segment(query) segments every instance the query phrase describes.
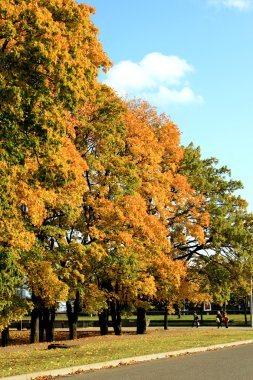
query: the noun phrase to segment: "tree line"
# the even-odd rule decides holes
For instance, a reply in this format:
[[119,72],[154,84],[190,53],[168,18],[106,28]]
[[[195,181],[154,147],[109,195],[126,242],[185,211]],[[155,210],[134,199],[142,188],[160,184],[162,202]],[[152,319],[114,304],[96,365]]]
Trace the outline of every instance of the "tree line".
[[[164,114],[159,114],[153,106],[140,99],[122,99],[108,86],[98,81],[99,69],[108,70],[111,64],[98,38],[98,30],[91,21],[92,7],[69,0],[24,0],[0,0],[0,169],[1,173],[0,212],[0,328],[2,340],[6,340],[10,323],[31,312],[31,343],[45,339],[51,342],[54,338],[54,319],[58,301],[66,301],[70,339],[75,339],[79,309],[98,315],[101,334],[108,334],[108,318],[110,313],[115,334],[121,334],[121,316],[123,311],[137,310],[137,333],[145,333],[145,311],[152,306],[164,306],[165,316],[185,299],[197,304],[204,301],[226,304],[232,292],[245,295],[249,292],[249,278],[251,270],[252,233],[253,217],[247,210],[247,203],[237,194],[243,183],[232,179],[230,171],[226,166],[220,167],[216,158],[202,159],[200,148],[191,144],[184,148],[180,143],[180,129]],[[31,292],[31,300],[23,299],[17,290],[25,284]]]

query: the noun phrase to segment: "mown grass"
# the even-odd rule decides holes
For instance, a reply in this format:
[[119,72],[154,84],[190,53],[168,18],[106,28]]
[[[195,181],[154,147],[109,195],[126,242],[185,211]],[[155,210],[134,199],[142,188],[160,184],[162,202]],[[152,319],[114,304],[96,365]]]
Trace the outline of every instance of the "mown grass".
[[206,346],[215,344],[253,339],[253,331],[250,329],[218,329],[213,327],[202,329],[191,329],[187,328],[173,329],[165,331],[160,329],[150,331],[145,335],[131,335],[113,336],[95,337],[92,339],[83,339],[79,341],[79,344],[67,349],[62,349],[48,350],[46,346],[34,345],[27,350],[21,349],[8,352],[0,352],[0,360],[1,376],[3,377],[53,369],[99,362],[161,352],[167,352],[186,348]]
[[[188,321],[193,319],[193,314],[185,315],[181,315],[181,316],[180,320],[177,315],[173,314],[168,316],[168,320],[169,322],[182,321]],[[229,318],[233,320],[235,324],[244,324],[245,318],[243,314],[231,314],[230,313]],[[97,321],[99,317],[95,316],[86,316],[82,315],[78,317],[79,321]],[[163,314],[148,314],[146,319],[153,320],[163,320],[164,316]],[[216,314],[204,314],[203,316],[203,320],[206,321],[215,320],[215,318]],[[56,316],[56,320],[62,320],[66,322],[67,318],[66,314],[57,314]],[[135,319],[138,317],[135,315],[131,315],[129,316],[124,316],[121,318],[126,319]],[[30,321],[30,317],[29,316],[25,316],[22,321]],[[247,317],[249,323],[250,317],[249,313]]]

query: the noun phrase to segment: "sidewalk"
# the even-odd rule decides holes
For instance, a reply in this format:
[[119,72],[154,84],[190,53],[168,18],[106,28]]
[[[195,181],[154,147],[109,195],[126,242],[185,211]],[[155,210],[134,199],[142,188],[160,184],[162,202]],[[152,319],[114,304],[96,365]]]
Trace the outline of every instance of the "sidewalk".
[[8,377],[0,378],[0,380],[33,380],[40,377],[50,377],[65,376],[77,373],[90,371],[91,370],[96,370],[104,368],[112,367],[116,367],[120,365],[129,365],[134,363],[148,361],[158,359],[174,357],[182,355],[191,354],[213,350],[237,346],[247,344],[252,344],[253,340],[247,340],[238,342],[228,343],[196,348],[192,348],[181,350],[148,355],[115,360],[106,362],[96,363],[88,365],[83,365],[66,368],[45,371],[43,372],[38,372],[16,376],[12,376]]

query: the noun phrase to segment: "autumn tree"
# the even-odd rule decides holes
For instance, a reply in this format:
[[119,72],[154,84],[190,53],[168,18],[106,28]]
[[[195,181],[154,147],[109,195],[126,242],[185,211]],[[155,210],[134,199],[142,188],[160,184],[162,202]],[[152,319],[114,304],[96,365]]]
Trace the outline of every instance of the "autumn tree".
[[128,235],[124,212],[125,203],[129,204],[131,197],[134,193],[138,183],[134,165],[126,153],[126,146],[125,142],[126,130],[122,116],[125,112],[125,104],[106,86],[102,84],[95,98],[91,100],[89,109],[80,110],[78,122],[76,128],[76,138],[75,143],[80,153],[88,164],[88,168],[85,173],[88,186],[83,195],[84,202],[82,214],[79,222],[76,227],[81,237],[81,244],[85,247],[88,254],[84,267],[86,272],[86,286],[91,282],[104,296],[104,301],[100,302],[102,308],[98,308],[100,322],[104,321],[101,331],[107,332],[106,326],[108,309],[110,309],[116,333],[121,333],[121,325],[119,309],[121,301],[118,294],[120,286],[117,277],[117,268],[122,272],[132,272],[124,268],[132,262],[131,256],[133,255],[132,248],[127,249],[127,245],[131,238],[131,234]]
[[24,1],[1,1],[1,28],[0,33],[1,53],[0,57],[1,63],[1,106],[0,110],[1,126],[2,156],[9,162],[23,162],[28,150],[39,157],[45,155],[49,158],[58,143],[58,136],[66,134],[66,112],[72,112],[78,107],[79,103],[85,101],[96,84],[99,66],[106,67],[109,63],[96,36],[98,32],[90,20],[90,14],[95,10],[87,5],[83,4],[79,5],[73,0],[68,0],[63,3],[59,0],[47,1],[28,0]]
[[149,270],[153,277],[157,289],[164,289],[164,292],[157,292],[157,301],[166,306],[172,304],[176,288],[180,289],[180,273],[182,278],[186,268],[181,262],[175,270],[175,276],[173,280],[173,261],[178,255],[176,243],[184,244],[191,235],[200,243],[205,242],[203,227],[208,225],[208,214],[203,206],[205,201],[201,194],[196,194],[185,176],[180,171],[184,151],[180,144],[180,133],[176,125],[164,114],[159,115],[156,110],[147,103],[142,101],[134,101],[129,103],[126,123],[128,128],[127,143],[128,150],[137,168],[137,172],[141,182],[139,193],[145,201],[148,214],[153,216],[160,224],[160,229],[165,231],[166,243],[159,251],[159,244],[155,244],[155,253],[152,258]]
[[[174,176],[174,170],[182,154],[182,150],[178,145],[178,129],[164,117],[160,117],[145,104],[134,110],[133,106],[118,99],[108,87],[102,85],[95,101],[90,103],[90,113],[80,112],[76,132],[76,146],[88,165],[86,176],[88,188],[84,195],[83,212],[75,232],[79,230],[81,243],[90,251],[86,260],[89,267],[90,279],[107,295],[107,301],[115,328],[115,332],[120,333],[120,308],[126,303],[134,305],[139,309],[154,297],[156,290],[154,266],[161,266],[166,259],[169,266],[180,267],[181,263],[173,263],[169,254],[170,248],[167,226],[162,214],[168,201]],[[103,310],[101,317],[108,312]]]
[[[60,234],[55,226],[59,218],[65,219],[65,235],[76,216],[81,197],[79,190],[85,186],[83,174],[87,166],[73,144],[75,136],[73,118],[80,106],[84,107],[87,101],[96,87],[99,67],[107,68],[110,64],[97,37],[98,31],[91,22],[90,15],[94,10],[85,4],[78,5],[75,1],[70,0],[63,3],[59,0],[49,1],[30,1],[0,1],[0,57],[1,67],[0,90],[1,95],[0,116],[1,123],[0,140],[0,160],[2,178],[1,185],[1,222],[4,226],[1,243],[7,254],[9,248],[16,251],[17,260],[25,270],[23,275],[29,275],[30,287],[41,296],[41,290],[33,279],[39,269],[42,278],[50,279],[54,285],[59,279],[49,253],[56,247],[57,242],[56,237]],[[45,293],[55,287],[43,289],[43,298],[52,301],[54,297]]]

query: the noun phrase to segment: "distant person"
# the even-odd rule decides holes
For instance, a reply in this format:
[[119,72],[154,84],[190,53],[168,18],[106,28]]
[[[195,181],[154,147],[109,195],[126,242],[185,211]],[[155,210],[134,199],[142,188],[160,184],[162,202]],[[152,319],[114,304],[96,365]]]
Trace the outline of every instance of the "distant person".
[[224,311],[223,315],[223,319],[222,317],[224,325],[227,329],[228,327],[229,319],[226,313]]
[[199,318],[195,310],[194,315],[192,327],[196,326],[198,329],[199,325]]
[[218,328],[222,327],[222,316],[220,311],[218,311],[216,316],[216,320],[217,326]]

